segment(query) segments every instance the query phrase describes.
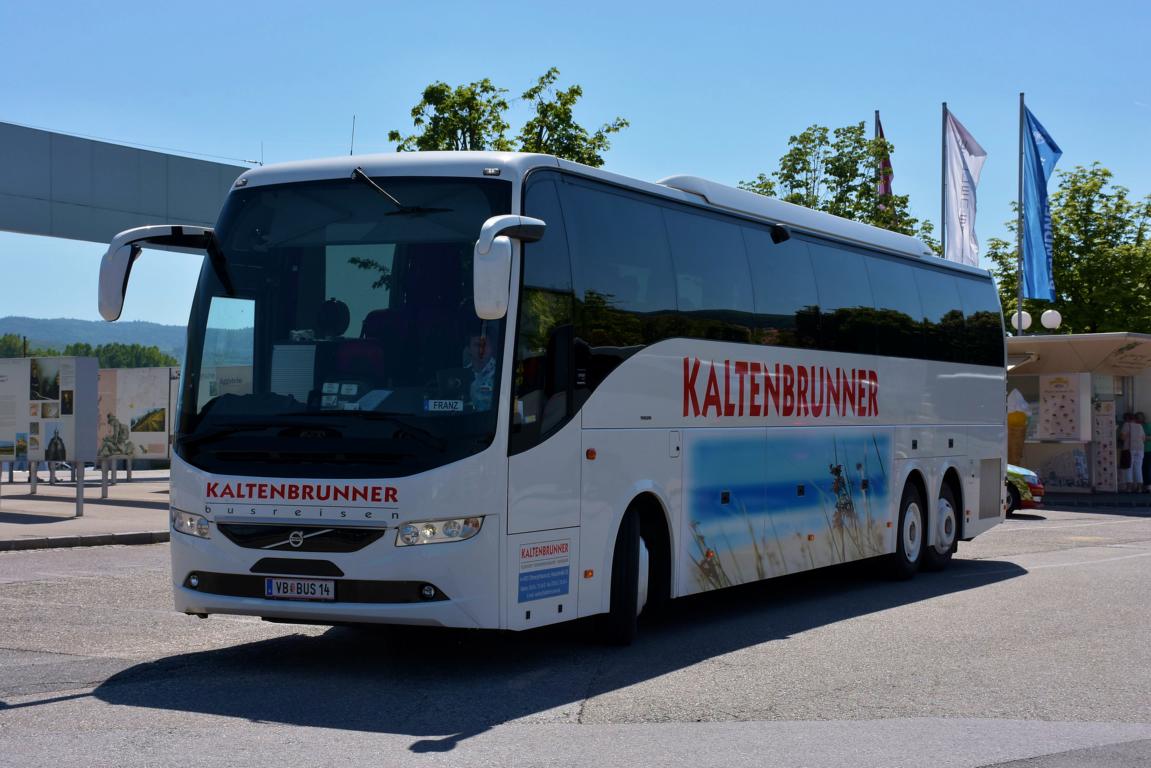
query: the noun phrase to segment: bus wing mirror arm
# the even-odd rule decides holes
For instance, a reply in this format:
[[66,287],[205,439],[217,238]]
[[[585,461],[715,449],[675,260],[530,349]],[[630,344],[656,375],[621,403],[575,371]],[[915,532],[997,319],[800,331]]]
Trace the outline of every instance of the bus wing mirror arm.
[[473,256],[473,295],[476,315],[482,319],[489,320],[501,319],[506,315],[510,296],[512,249],[511,238],[526,242],[535,242],[542,238],[546,229],[546,223],[539,219],[515,215],[503,215],[490,218],[483,225],[479,238],[475,244]]
[[[132,267],[145,245],[183,250],[202,250],[208,252],[218,273],[223,267],[223,257],[211,228],[181,225],[155,225],[131,229],[120,233],[112,240],[101,261],[98,295],[99,312],[106,321],[115,321],[121,314]],[[225,269],[223,282],[231,292],[231,283]]]

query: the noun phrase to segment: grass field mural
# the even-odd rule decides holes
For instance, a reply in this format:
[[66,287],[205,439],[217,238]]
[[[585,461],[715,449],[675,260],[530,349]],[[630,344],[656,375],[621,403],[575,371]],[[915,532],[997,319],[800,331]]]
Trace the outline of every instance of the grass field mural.
[[685,486],[685,502],[692,533],[690,553],[697,590],[717,588],[882,554],[890,550],[892,532],[887,527],[890,504],[889,468],[890,435],[870,431],[845,429],[793,435],[769,431],[742,437],[704,438],[693,443]]

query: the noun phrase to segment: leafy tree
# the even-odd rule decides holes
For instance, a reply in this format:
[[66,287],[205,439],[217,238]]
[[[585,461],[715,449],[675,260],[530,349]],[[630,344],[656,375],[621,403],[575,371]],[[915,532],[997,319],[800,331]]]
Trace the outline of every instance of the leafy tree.
[[505,96],[507,89],[497,87],[488,79],[454,87],[438,81],[425,88],[421,100],[411,111],[416,133],[406,136],[397,130],[389,131],[388,139],[397,143],[397,151],[464,150],[483,150],[541,152],[597,167],[604,163],[602,154],[610,148],[609,135],[628,127],[628,121],[620,116],[591,133],[574,120],[573,108],[583,94],[581,85],[574,85],[562,90],[554,87],[560,72],[553,66],[522,94],[522,99],[532,104],[534,115],[521,127],[515,143],[506,137],[510,127],[505,117],[509,104]]
[[[4,334],[0,336],[0,358],[16,358],[25,356],[24,343],[24,337],[17,334]],[[30,345],[27,351],[27,356],[52,356],[59,353],[51,349],[37,348]]]
[[531,87],[522,94],[523,101],[534,103],[535,116],[525,123],[519,134],[519,151],[550,154],[594,167],[603,166],[602,153],[610,149],[609,134],[617,133],[630,125],[626,119],[618,117],[591,134],[574,120],[573,107],[582,95],[582,87],[577,84],[565,90],[557,90],[554,85],[560,71],[553,66]]
[[133,368],[171,366],[180,364],[175,358],[161,351],[158,347],[135,344],[110,343],[103,345],[99,345],[94,348],[87,344],[72,344],[64,349],[65,356],[77,355],[94,356],[98,358],[100,368]]
[[397,151],[423,151],[446,150],[452,151],[485,150],[509,151],[513,147],[506,137],[509,126],[503,116],[509,106],[504,96],[506,89],[496,87],[488,78],[454,88],[445,83],[437,81],[426,87],[421,100],[411,111],[413,122],[419,132],[405,137],[397,130],[389,131],[389,141],[399,142]]
[[[1140,201],[1132,200],[1127,189],[1112,183],[1112,172],[1096,163],[1058,172],[1059,188],[1050,197],[1053,237],[1053,265],[1056,301],[1024,300],[1024,307],[1034,318],[1050,307],[1058,310],[1063,318],[1061,333],[1128,331],[1151,333],[1151,305],[1146,298],[1151,287],[1151,196]],[[1014,244],[995,237],[988,242],[988,257],[993,263],[1004,311],[1008,316],[1016,310],[1018,293],[1017,250]],[[1016,232],[1017,219],[1007,223],[1009,231]]]
[[[98,358],[98,365],[103,368],[130,368],[171,366],[180,364],[175,358],[163,352],[157,346],[145,346],[138,344],[111,343],[94,347],[87,343],[75,343],[66,345],[62,351],[51,348],[37,348],[29,347],[27,357],[52,357],[57,356],[94,357]],[[5,334],[0,337],[0,358],[15,358],[24,356],[23,338],[15,334]]]
[[901,233],[919,237],[936,251],[940,250],[929,221],[920,222],[909,214],[909,195],[879,195],[877,187],[884,170],[883,163],[895,151],[892,143],[879,137],[868,138],[863,121],[831,130],[816,123],[789,139],[787,152],[780,158],[778,169],[769,174],[760,173],[751,181],[740,181],[740,188],[770,196],[779,195],[782,200]]

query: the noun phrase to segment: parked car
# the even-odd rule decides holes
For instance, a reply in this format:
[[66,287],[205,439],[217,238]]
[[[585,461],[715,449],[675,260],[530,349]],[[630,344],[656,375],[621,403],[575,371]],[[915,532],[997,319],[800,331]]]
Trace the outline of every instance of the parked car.
[[1008,463],[1005,483],[1008,494],[1007,511],[1009,515],[1020,509],[1032,509],[1041,507],[1045,491],[1044,487],[1036,473],[1031,470]]

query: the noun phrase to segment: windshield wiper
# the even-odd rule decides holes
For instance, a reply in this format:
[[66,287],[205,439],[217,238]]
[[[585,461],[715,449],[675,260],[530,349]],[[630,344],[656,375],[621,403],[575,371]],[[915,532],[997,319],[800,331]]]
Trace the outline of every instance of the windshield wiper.
[[419,206],[405,206],[386,190],[365,173],[361,167],[356,167],[352,173],[352,178],[364,183],[396,206],[397,210],[385,215],[393,216],[398,215],[415,215],[433,213],[452,212],[450,208],[431,208]]

